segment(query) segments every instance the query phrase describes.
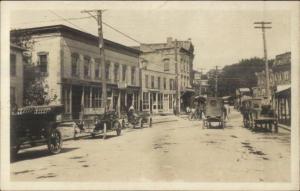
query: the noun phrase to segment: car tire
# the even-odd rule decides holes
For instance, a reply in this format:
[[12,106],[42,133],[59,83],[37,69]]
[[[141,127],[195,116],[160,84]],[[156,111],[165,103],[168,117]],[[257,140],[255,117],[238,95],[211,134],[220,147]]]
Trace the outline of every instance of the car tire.
[[60,131],[56,128],[52,128],[50,131],[47,141],[47,143],[48,149],[51,154],[57,154],[61,152],[63,142],[62,137],[62,135]]

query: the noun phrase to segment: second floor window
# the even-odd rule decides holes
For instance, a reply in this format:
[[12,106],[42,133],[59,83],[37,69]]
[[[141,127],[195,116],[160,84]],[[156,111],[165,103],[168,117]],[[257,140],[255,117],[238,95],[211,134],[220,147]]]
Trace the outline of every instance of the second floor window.
[[131,84],[135,84],[135,72],[136,68],[134,67],[132,67],[131,70]]
[[96,79],[100,79],[101,73],[100,74],[101,70],[101,63],[100,65],[101,62],[99,58],[96,58],[95,61],[95,77]]
[[145,78],[145,87],[148,88],[149,86],[148,87],[149,81],[148,83],[149,78],[148,80],[148,75],[146,75]]
[[110,73],[109,75],[110,69],[110,61],[106,61],[105,66],[105,79],[108,80],[110,79]]
[[122,80],[125,81],[126,81],[126,80],[127,66],[125,65],[123,65],[122,70]]
[[114,81],[117,82],[119,81],[119,65],[117,62],[114,67]]
[[90,57],[86,57],[88,56],[84,57],[84,75],[85,79],[86,77],[90,77],[91,75],[91,68]]
[[72,76],[78,76],[79,74],[79,55],[77,53],[73,53],[71,56],[71,70]]
[[40,72],[45,73],[49,72],[48,71],[47,68],[48,70],[48,54],[46,53],[38,53],[38,63],[40,70]]
[[169,64],[170,66],[170,60],[167,58],[163,60],[164,66],[164,71],[169,71],[170,70],[169,66],[170,68]]
[[14,54],[10,54],[10,75],[12,76],[16,76],[16,55]]
[[154,89],[154,76],[151,76],[151,88]]
[[160,89],[161,78],[159,76],[158,79],[158,89]]

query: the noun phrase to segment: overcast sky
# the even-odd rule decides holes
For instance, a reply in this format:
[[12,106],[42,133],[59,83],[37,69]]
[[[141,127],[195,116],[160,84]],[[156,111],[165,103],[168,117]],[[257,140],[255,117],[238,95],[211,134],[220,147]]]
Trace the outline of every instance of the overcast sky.
[[[66,18],[89,16],[80,12],[80,10],[86,8],[100,9],[104,8],[108,10],[103,13],[103,21],[143,43],[153,43],[166,42],[167,37],[177,38],[179,40],[186,40],[191,37],[195,49],[194,69],[203,68],[210,69],[217,65],[221,67],[235,63],[244,58],[259,57],[263,57],[262,35],[260,30],[254,28],[253,21],[272,21],[272,29],[267,30],[267,45],[269,58],[273,58],[277,55],[291,50],[291,19],[290,11],[281,4],[260,2],[242,3],[244,2],[232,2],[228,3],[222,2],[205,3],[197,2],[123,2],[113,2],[107,3],[91,2],[87,3],[77,2],[69,3],[53,2],[47,5],[36,2],[29,6],[14,6],[18,11],[11,11],[10,23],[11,28],[23,28],[50,25],[59,24],[64,24],[97,35],[97,24],[94,18],[70,21],[79,27],[77,27],[65,21],[51,21],[49,20],[62,19],[56,15]],[[131,47],[139,44],[104,26],[104,37],[111,40]],[[69,8],[62,11],[64,6]]]

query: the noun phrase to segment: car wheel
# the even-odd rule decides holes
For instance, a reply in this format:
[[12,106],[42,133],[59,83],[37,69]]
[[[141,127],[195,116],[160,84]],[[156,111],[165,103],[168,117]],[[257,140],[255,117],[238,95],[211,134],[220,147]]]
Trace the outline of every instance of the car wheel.
[[62,137],[61,133],[58,129],[54,128],[53,127],[50,131],[50,133],[48,137],[48,141],[47,143],[49,152],[52,154],[57,154],[61,152],[62,146],[63,140],[62,142]]

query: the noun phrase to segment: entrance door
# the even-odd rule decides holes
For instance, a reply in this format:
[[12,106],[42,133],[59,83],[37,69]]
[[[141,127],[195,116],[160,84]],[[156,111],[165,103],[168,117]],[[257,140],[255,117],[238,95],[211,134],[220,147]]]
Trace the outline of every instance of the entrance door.
[[129,108],[133,103],[133,94],[127,94],[127,107]]
[[81,103],[82,91],[82,87],[80,86],[72,86],[72,119],[79,119],[79,114],[81,111]]

